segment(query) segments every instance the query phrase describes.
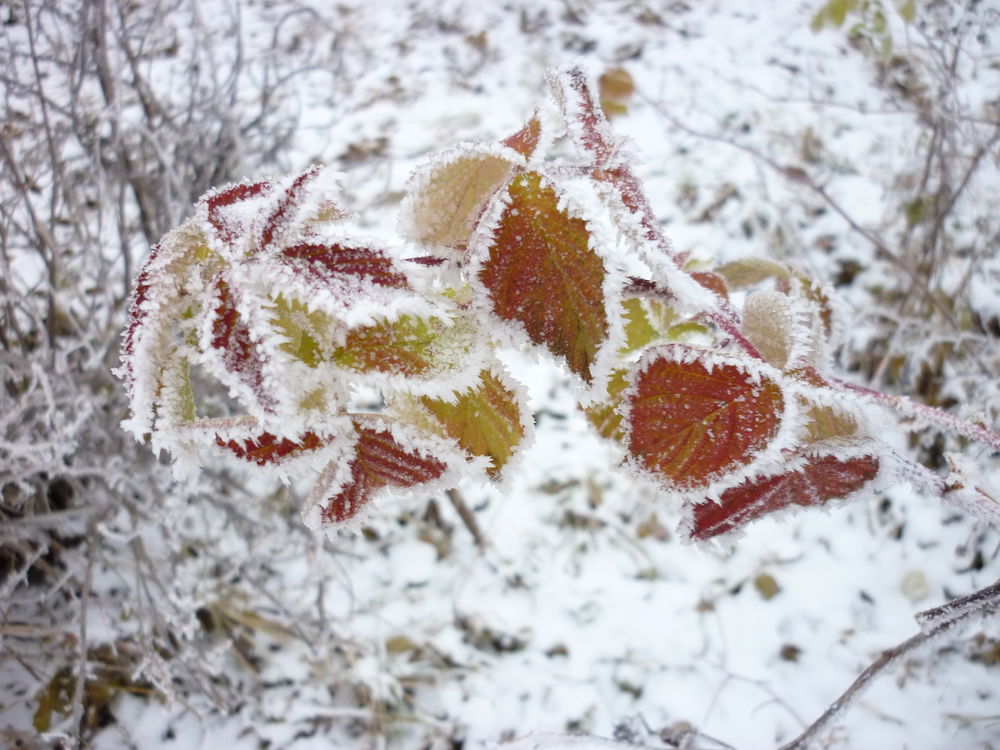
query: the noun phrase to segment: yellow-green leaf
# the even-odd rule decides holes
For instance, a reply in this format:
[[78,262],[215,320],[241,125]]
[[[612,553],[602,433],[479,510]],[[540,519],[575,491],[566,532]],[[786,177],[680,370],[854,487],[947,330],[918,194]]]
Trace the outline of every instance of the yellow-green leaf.
[[628,385],[627,374],[625,370],[615,370],[610,377],[608,385],[608,393],[609,399],[584,410],[588,419],[602,437],[608,438],[620,442],[624,441],[624,434],[621,426],[622,417],[618,410],[621,403],[621,394]]
[[493,461],[487,473],[492,477],[498,476],[525,436],[521,402],[516,393],[505,385],[498,376],[488,370],[482,370],[477,385],[461,393],[452,401],[428,397],[421,397],[421,404],[430,412],[446,434],[458,442],[463,449],[474,456],[485,456]]

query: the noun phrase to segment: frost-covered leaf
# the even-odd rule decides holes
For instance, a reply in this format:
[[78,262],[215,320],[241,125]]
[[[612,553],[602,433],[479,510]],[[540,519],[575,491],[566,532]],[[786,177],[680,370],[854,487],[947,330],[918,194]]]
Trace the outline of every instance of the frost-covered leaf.
[[373,325],[353,328],[347,332],[344,343],[332,351],[331,361],[338,366],[361,373],[376,372],[411,377],[441,376],[447,372],[460,370],[469,366],[468,360],[478,343],[475,321],[469,316],[459,317],[450,324],[437,317],[421,317],[410,315],[402,315],[394,320],[382,320]]
[[241,395],[249,394],[257,405],[265,411],[272,411],[277,402],[265,384],[268,355],[260,344],[250,325],[238,308],[238,291],[234,291],[226,280],[224,274],[220,273],[213,284],[212,304],[206,317],[206,327],[209,351],[216,355],[213,359],[221,365],[221,370],[216,370],[225,384],[242,391]]
[[826,286],[804,275],[796,275],[781,286],[791,295],[808,303],[819,323],[823,335],[828,339],[835,335],[837,328],[837,312],[832,294]]
[[798,469],[773,476],[751,479],[722,493],[719,503],[708,501],[694,506],[690,536],[694,539],[704,540],[734,530],[759,517],[790,506],[820,506],[832,500],[844,497],[859,490],[878,475],[879,459],[870,455],[841,459],[830,455],[810,456]]
[[557,192],[544,183],[539,173],[529,172],[517,176],[507,188],[506,199],[477,275],[486,290],[490,308],[498,318],[520,325],[533,343],[546,347],[553,354],[566,360],[571,370],[589,384],[593,382],[593,367],[599,350],[610,337],[604,286],[606,275],[604,260],[590,246],[591,236],[585,221],[572,215],[561,207]]
[[856,438],[859,428],[858,423],[854,416],[847,412],[833,407],[805,402],[802,404],[806,433],[806,441],[810,443],[817,443],[821,441]]
[[295,216],[303,195],[305,186],[319,175],[320,167],[315,165],[308,168],[293,179],[289,186],[282,191],[269,207],[269,212],[262,224],[258,245],[260,249],[268,248],[277,240],[284,239]]
[[729,291],[727,283],[724,277],[712,271],[691,271],[690,275],[698,284],[725,299],[729,298]]
[[228,436],[216,434],[215,441],[218,446],[227,449],[239,458],[263,467],[268,465],[277,466],[302,454],[314,451],[328,444],[331,438],[324,438],[313,432],[306,432],[294,440],[284,437],[280,438],[266,431],[251,437],[241,438],[228,438]]
[[658,478],[668,489],[684,491],[706,487],[727,474],[747,467],[768,447],[779,433],[785,408],[783,391],[774,379],[754,367],[754,363],[723,359],[679,344],[651,349],[632,374],[632,385],[626,394],[626,427],[629,451],[638,465]]
[[345,523],[355,518],[371,501],[376,493],[383,488],[405,489],[441,478],[448,469],[448,464],[431,454],[430,449],[401,444],[390,429],[383,427],[370,427],[357,424],[355,428],[357,438],[352,454],[332,462],[321,474],[306,509],[310,519],[320,526],[326,526]]
[[440,155],[432,162],[414,174],[401,210],[400,226],[404,236],[421,243],[449,247],[463,250],[467,247],[471,234],[485,207],[494,194],[507,182],[521,162],[521,156],[514,148],[529,148],[530,130],[523,140],[518,133],[511,138],[518,139],[512,148],[477,146],[465,146]]
[[651,316],[642,299],[631,297],[623,300],[623,306],[625,313],[625,343],[622,349],[622,353],[638,350],[648,345],[661,336],[660,330],[651,323]]
[[457,394],[451,399],[423,397],[420,402],[433,416],[446,435],[454,439],[462,449],[474,456],[488,457],[492,462],[487,471],[492,479],[498,476],[526,437],[526,424],[529,418],[526,413],[526,406],[518,393],[493,372],[483,369],[476,385]]
[[790,276],[790,271],[784,264],[764,258],[743,258],[722,265],[716,268],[715,272],[723,278],[731,289],[740,289],[752,286],[768,279],[787,280]]
[[622,418],[619,407],[622,401],[622,394],[628,385],[627,370],[619,369],[612,372],[608,385],[608,399],[604,402],[593,405],[584,410],[588,419],[602,437],[614,440],[618,442],[624,442],[625,436],[622,426]]
[[321,310],[312,310],[304,303],[296,299],[288,299],[280,293],[267,308],[271,325],[286,339],[280,348],[287,354],[311,367],[315,367],[328,358],[328,351],[332,344],[333,335],[331,317]]
[[329,245],[305,243],[283,248],[279,254],[286,264],[298,277],[306,280],[316,289],[335,289],[345,294],[358,292],[357,281],[376,286],[403,289],[409,288],[409,283],[404,273],[397,269],[391,258],[378,248],[340,244]]
[[245,181],[207,194],[199,201],[205,207],[208,221],[220,241],[226,245],[233,245],[241,235],[245,234],[256,218],[256,212],[243,210],[225,210],[241,203],[268,195],[273,189],[272,183],[266,179],[259,181]]
[[525,125],[521,130],[505,139],[502,144],[516,151],[526,158],[530,158],[533,154],[540,142],[542,130],[540,121],[537,115],[534,115]]
[[763,291],[750,294],[747,298],[743,310],[743,332],[768,363],[780,370],[784,370],[788,364],[794,347],[795,321],[788,297],[780,292]]

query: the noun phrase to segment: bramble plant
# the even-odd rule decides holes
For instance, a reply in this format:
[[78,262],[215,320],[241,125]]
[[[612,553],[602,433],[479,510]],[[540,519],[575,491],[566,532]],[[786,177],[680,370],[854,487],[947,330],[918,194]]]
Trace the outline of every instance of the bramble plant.
[[[287,477],[310,469],[318,474],[302,516],[313,529],[359,522],[383,493],[451,487],[470,474],[500,481],[531,442],[533,424],[522,388],[495,355],[507,347],[543,350],[569,370],[580,408],[602,436],[622,446],[622,466],[651,480],[686,511],[683,529],[697,541],[733,532],[757,517],[795,506],[823,506],[901,478],[989,520],[1000,519],[1000,503],[963,473],[959,457],[945,478],[901,456],[876,437],[888,408],[909,425],[934,423],[1000,451],[1000,433],[936,409],[844,382],[833,374],[831,353],[841,324],[835,299],[826,286],[787,264],[753,257],[708,268],[671,249],[630,165],[626,144],[613,134],[584,74],[575,69],[550,77],[556,107],[544,102],[521,130],[500,143],[467,143],[441,152],[412,176],[399,225],[406,242],[394,247],[360,233],[338,202],[331,175],[316,166],[288,179],[245,182],[204,195],[193,217],[156,245],[136,281],[119,373],[127,385],[133,412],[125,427],[171,453],[182,472],[210,453],[225,453]],[[576,159],[558,158],[564,139],[575,147]]]

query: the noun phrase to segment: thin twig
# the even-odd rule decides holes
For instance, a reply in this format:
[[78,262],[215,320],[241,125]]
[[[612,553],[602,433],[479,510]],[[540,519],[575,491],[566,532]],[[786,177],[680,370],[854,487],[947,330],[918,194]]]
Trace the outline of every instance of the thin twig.
[[474,514],[465,502],[460,492],[456,488],[446,490],[446,494],[466,527],[472,536],[477,546],[481,549],[485,549],[486,542],[480,530]]
[[817,742],[818,737],[837,717],[866,690],[877,675],[912,651],[923,646],[930,641],[948,632],[974,615],[985,615],[995,612],[1000,604],[1000,580],[989,586],[940,607],[919,613],[915,618],[925,626],[924,630],[896,646],[883,652],[875,661],[866,668],[844,693],[835,700],[820,717],[795,739],[782,746],[778,750],[805,750]]

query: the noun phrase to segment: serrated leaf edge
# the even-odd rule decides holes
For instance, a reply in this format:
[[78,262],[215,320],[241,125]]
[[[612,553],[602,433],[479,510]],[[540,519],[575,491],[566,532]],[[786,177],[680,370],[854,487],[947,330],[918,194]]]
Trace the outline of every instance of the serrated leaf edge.
[[629,454],[622,463],[624,469],[648,481],[652,481],[668,501],[683,504],[688,502],[693,492],[716,502],[724,491],[752,477],[767,476],[780,473],[787,458],[787,452],[800,442],[804,429],[803,417],[794,398],[788,389],[788,380],[780,371],[764,362],[746,357],[731,356],[713,350],[685,344],[664,344],[648,348],[630,370],[628,376],[629,384],[623,392],[619,412],[622,416],[622,428],[625,438],[625,446],[629,444],[630,402],[637,392],[639,376],[656,361],[665,357],[670,361],[685,364],[699,362],[710,372],[717,366],[730,366],[747,375],[758,385],[764,377],[776,383],[782,395],[782,409],[776,434],[762,449],[758,450],[748,463],[716,478],[702,488],[673,488]]

